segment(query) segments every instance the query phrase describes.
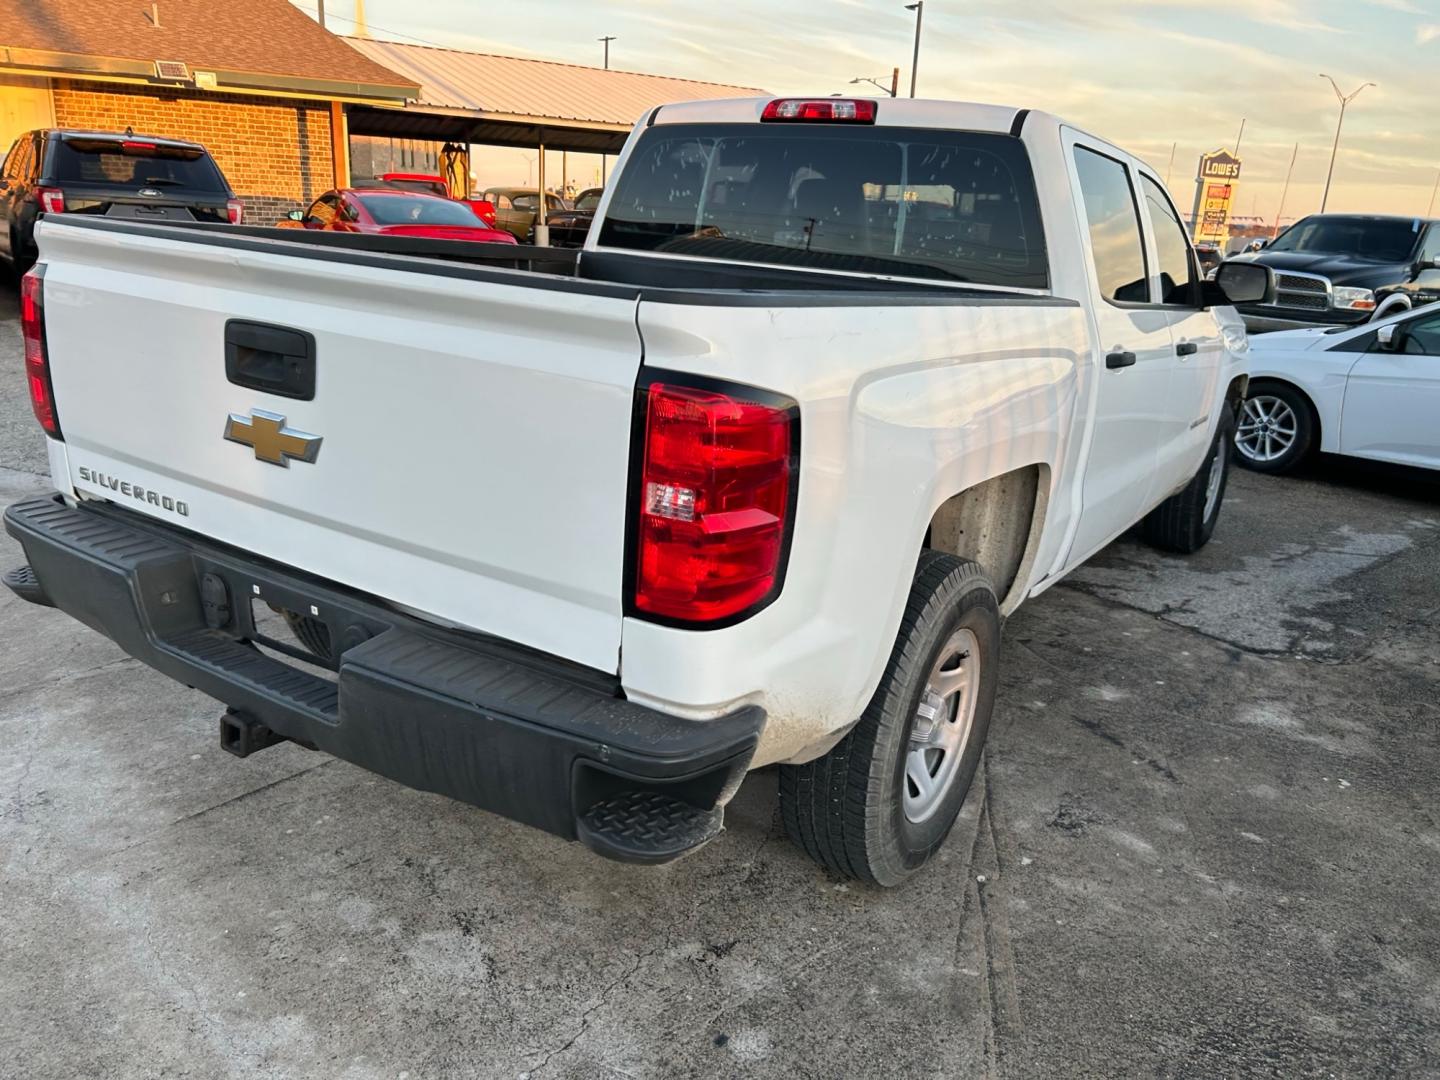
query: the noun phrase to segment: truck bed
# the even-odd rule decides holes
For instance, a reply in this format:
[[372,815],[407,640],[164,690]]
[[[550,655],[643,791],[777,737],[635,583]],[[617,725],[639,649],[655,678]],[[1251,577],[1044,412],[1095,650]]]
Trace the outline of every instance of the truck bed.
[[1054,297],[1024,291],[888,280],[856,274],[826,272],[824,266],[795,270],[708,258],[687,260],[617,252],[594,252],[527,245],[486,245],[473,242],[192,222],[156,224],[104,219],[65,218],[65,224],[111,232],[157,236],[243,250],[276,252],[344,264],[396,267],[395,259],[413,261],[403,268],[416,272],[517,284],[513,271],[544,275],[544,286],[631,299],[645,298],[676,303],[827,305],[841,301],[837,294],[849,294],[849,302],[889,306],[972,303],[1057,303]]

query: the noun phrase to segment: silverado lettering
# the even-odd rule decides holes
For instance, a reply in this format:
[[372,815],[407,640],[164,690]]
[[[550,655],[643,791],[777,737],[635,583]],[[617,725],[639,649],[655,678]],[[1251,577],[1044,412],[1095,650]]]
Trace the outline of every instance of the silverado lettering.
[[76,472],[81,480],[114,491],[131,498],[182,516],[188,516],[189,510],[187,503],[127,481],[123,481],[108,474],[79,465]]

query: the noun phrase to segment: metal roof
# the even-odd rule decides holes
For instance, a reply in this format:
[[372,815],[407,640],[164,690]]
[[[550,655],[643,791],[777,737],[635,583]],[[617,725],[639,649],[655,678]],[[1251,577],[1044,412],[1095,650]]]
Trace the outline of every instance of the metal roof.
[[754,97],[765,92],[756,88],[725,85],[671,77],[369,39],[344,38],[360,54],[420,86],[418,99],[406,107],[408,111],[447,111],[484,119],[547,120],[562,126],[628,130],[643,114],[659,105],[688,100]]

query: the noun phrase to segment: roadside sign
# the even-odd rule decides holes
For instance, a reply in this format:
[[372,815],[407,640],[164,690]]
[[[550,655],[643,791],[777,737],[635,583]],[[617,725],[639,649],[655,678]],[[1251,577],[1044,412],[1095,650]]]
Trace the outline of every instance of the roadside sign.
[[1228,237],[1228,219],[1241,169],[1241,159],[1223,149],[1218,149],[1200,157],[1197,167],[1195,202],[1192,212],[1193,237],[1196,242],[1207,241],[1221,243]]

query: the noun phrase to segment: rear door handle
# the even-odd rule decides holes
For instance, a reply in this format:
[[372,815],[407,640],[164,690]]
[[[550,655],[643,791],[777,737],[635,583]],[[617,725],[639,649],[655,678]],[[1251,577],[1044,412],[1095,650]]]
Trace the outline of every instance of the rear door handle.
[[1191,342],[1183,342],[1176,345],[1176,354],[1181,357],[1195,355],[1198,351],[1198,344]]
[[1136,362],[1136,355],[1129,351],[1116,351],[1106,355],[1106,367],[1113,370],[1133,366]]

